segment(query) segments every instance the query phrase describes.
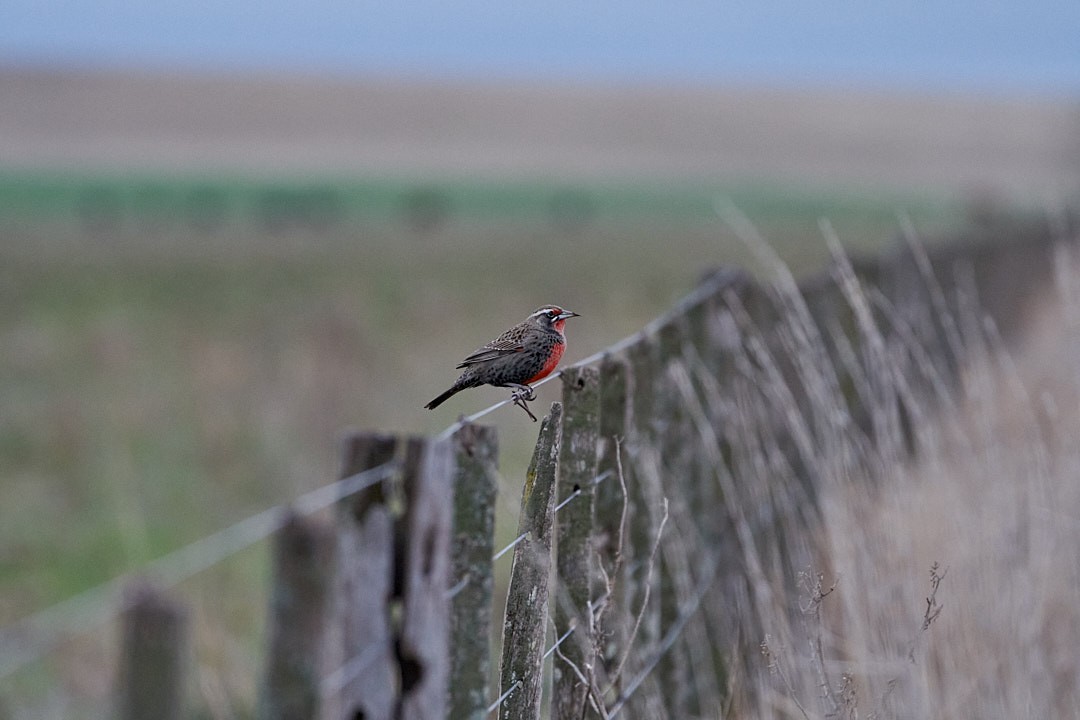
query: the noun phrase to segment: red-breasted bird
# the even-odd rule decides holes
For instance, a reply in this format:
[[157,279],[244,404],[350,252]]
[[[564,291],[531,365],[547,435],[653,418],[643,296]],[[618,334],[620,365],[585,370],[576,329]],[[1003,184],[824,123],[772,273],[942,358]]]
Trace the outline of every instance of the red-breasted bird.
[[465,389],[486,385],[515,388],[512,401],[524,409],[534,421],[537,420],[525,404],[535,398],[535,392],[530,385],[550,375],[556,368],[564,352],[566,343],[564,329],[566,320],[579,314],[554,305],[546,305],[537,309],[524,320],[466,357],[457,367],[465,370],[450,388],[427,404],[425,408],[434,409],[455,394]]

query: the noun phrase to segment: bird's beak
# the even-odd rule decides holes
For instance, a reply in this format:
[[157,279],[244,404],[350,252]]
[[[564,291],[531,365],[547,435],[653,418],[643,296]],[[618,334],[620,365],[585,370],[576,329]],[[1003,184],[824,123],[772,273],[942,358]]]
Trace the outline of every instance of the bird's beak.
[[572,311],[564,310],[556,317],[556,320],[564,320],[571,317],[576,317],[581,316],[577,313]]

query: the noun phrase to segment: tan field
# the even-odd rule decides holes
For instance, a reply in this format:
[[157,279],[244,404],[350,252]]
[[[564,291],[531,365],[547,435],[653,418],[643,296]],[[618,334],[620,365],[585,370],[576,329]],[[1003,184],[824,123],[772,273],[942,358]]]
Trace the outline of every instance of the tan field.
[[298,77],[208,77],[125,72],[90,72],[7,68],[0,71],[0,167],[110,170],[243,172],[266,176],[291,175],[501,177],[615,180],[642,178],[810,185],[835,189],[906,190],[1050,201],[1073,196],[1080,190],[1080,105],[1077,101],[810,89],[765,90],[733,87],[625,87],[376,80],[336,81]]

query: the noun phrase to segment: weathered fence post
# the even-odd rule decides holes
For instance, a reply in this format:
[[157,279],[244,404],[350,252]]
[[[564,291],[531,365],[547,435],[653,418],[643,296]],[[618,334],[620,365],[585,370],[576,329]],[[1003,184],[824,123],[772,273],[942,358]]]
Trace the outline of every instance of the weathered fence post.
[[[630,391],[627,452],[624,462],[629,504],[624,553],[628,562],[624,595],[632,633],[636,629],[625,665],[622,680],[637,671],[641,666],[645,657],[654,650],[661,636],[658,594],[658,572],[652,572],[651,555],[661,524],[662,498],[650,477],[659,462],[656,444],[657,426],[653,420],[659,373],[651,339],[643,335],[627,349],[628,387]],[[653,717],[663,710],[656,706],[650,693],[642,690],[630,698],[629,709],[632,717]]]
[[[330,718],[363,718],[367,720],[392,720],[397,712],[399,673],[390,616],[390,600],[393,594],[394,522],[384,482],[360,491],[340,504],[338,510],[338,531],[335,627],[339,644],[330,655],[326,716]],[[346,439],[341,477],[347,477],[392,461],[398,440],[392,436],[367,433],[354,435]]]
[[[604,636],[600,661],[608,668],[614,668],[626,646],[632,614],[628,608],[634,593],[630,587],[631,577],[626,564],[630,549],[627,545],[625,521],[629,511],[627,492],[623,482],[621,456],[627,433],[629,390],[628,382],[629,368],[624,360],[606,355],[600,366],[600,407],[597,476],[605,478],[596,488],[594,541],[597,560],[608,583],[600,612],[598,629]],[[618,679],[604,678],[608,682],[617,693],[622,686]]]
[[317,718],[320,712],[321,692],[322,653],[329,602],[334,540],[329,528],[317,520],[290,512],[284,525],[275,536],[273,547],[273,576],[270,602],[268,655],[260,693],[258,717],[262,720],[291,720],[295,718]]
[[404,542],[400,557],[396,558],[402,583],[401,630],[397,645],[401,682],[399,720],[440,720],[447,716],[447,680],[449,673],[449,599],[446,593],[450,562],[449,555],[452,518],[454,458],[449,441],[414,438],[409,441],[403,480],[405,514],[401,520]]
[[[600,384],[597,476],[606,478],[596,489],[595,507],[597,552],[608,574],[615,570],[615,560],[620,551],[618,544],[622,540],[619,536],[626,499],[618,477],[621,465],[619,455],[627,435],[628,411],[628,366],[623,360],[606,356],[600,366]],[[611,582],[618,584],[622,579],[612,577]]]
[[724,503],[742,502],[740,498],[725,498],[716,479],[730,461],[730,450],[725,429],[737,421],[737,413],[731,391],[743,342],[742,333],[729,305],[732,298],[747,295],[754,282],[742,271],[723,269],[712,274],[706,281],[712,284],[712,291],[687,312],[685,330],[686,391],[692,391],[696,399],[681,398],[689,415],[687,432],[695,446],[692,477],[683,491],[692,510],[689,514],[703,548],[685,559],[700,571],[711,560],[721,579],[711,591],[725,600],[705,601],[702,613],[688,629],[691,668],[699,687],[699,706],[717,705],[726,700],[729,655],[739,633],[731,628],[732,612],[725,586],[743,573],[738,541],[731,515]]
[[494,515],[497,486],[496,466],[498,450],[495,428],[465,423],[452,435],[456,460],[454,483],[454,517],[451,547],[450,673],[449,684],[449,717],[465,720],[483,720],[489,700],[490,642],[492,620]]
[[556,660],[552,718],[578,720],[596,715],[585,711],[590,688],[580,680],[579,671],[589,678],[589,666],[592,662],[592,594],[594,579],[591,540],[599,426],[599,375],[594,367],[574,367],[562,372],[564,415],[558,474],[558,501],[567,503],[556,516],[557,549],[557,577],[555,626],[558,637],[574,626],[574,636],[562,646],[562,658]]
[[[686,336],[686,317],[675,312],[660,327],[652,340],[658,373],[655,388],[659,396],[654,405],[658,432],[655,437],[659,476],[648,479],[657,486],[657,492],[667,501],[671,518],[660,541],[658,597],[661,631],[665,633],[678,621],[682,605],[693,587],[686,558],[695,551],[693,518],[695,508],[692,503],[695,480],[695,437],[673,373],[685,368],[683,347]],[[658,678],[664,689],[664,701],[672,718],[698,715],[697,697],[685,637],[681,639],[663,655],[657,669]]]
[[121,663],[118,681],[118,717],[122,720],[144,720],[148,718],[167,720],[178,720],[185,716],[183,701],[184,672],[187,644],[188,616],[184,609],[148,584],[142,584],[127,589],[126,608],[123,613],[123,635]]
[[544,645],[547,626],[550,566],[552,545],[556,472],[562,423],[562,404],[552,403],[550,414],[543,419],[523,490],[517,537],[524,536],[514,549],[514,557],[508,594],[503,636],[500,695],[508,693],[499,708],[500,720],[540,720]]
[[727,294],[742,292],[752,281],[744,272],[728,268],[723,268],[712,273],[705,281],[713,285],[713,291],[687,312],[688,339],[696,350],[702,362],[704,371],[717,378],[730,372],[733,364],[733,346],[739,343],[738,330],[725,301]]

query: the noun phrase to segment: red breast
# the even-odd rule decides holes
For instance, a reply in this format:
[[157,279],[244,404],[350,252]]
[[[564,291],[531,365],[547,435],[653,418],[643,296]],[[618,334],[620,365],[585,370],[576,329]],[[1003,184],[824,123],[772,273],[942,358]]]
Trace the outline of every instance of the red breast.
[[560,361],[565,349],[565,342],[558,342],[553,345],[547,358],[538,373],[524,382],[524,384],[531,384],[540,380],[551,374],[555,369]]

